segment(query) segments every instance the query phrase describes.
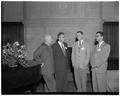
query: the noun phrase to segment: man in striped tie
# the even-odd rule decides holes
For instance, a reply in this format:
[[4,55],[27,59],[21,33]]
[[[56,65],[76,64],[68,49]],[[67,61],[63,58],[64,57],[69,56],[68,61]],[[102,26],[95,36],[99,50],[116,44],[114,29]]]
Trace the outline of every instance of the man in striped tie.
[[67,83],[67,74],[68,62],[67,53],[66,55],[67,51],[67,42],[66,44],[64,40],[65,38],[64,33],[63,32],[59,32],[57,36],[58,40],[56,43],[54,43],[52,47],[53,49],[54,62],[55,66],[55,74],[56,84],[57,92],[65,92],[66,91]]

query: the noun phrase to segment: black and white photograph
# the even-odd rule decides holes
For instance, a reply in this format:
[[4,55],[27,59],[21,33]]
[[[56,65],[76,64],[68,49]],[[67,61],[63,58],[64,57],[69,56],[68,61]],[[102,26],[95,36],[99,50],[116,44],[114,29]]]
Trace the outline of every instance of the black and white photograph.
[[33,94],[41,95],[47,95],[51,94],[56,95],[64,94],[75,95],[119,95],[119,1],[19,1],[1,1],[1,95],[35,95]]

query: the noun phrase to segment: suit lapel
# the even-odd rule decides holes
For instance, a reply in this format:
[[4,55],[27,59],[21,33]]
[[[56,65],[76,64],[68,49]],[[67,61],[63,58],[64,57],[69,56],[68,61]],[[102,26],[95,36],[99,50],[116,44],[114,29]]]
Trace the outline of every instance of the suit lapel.
[[103,49],[106,44],[107,43],[103,42],[100,48]]
[[[104,41],[100,47],[101,50],[101,52],[106,44]],[[97,51],[98,45],[98,43],[95,47],[95,51],[98,52],[100,51]]]
[[63,51],[61,47],[57,41],[57,43],[58,49],[61,50],[62,54],[63,53],[64,56],[65,54],[64,55]]

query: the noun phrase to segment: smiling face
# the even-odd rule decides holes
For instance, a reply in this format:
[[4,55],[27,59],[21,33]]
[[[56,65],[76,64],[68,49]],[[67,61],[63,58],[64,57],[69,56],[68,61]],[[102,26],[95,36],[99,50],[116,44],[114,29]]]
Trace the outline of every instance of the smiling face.
[[61,34],[58,39],[59,39],[60,42],[64,42],[65,40],[65,36],[62,34]]
[[97,32],[96,37],[95,39],[99,42],[101,42],[103,40],[103,36],[100,35],[102,34],[98,33]]
[[82,38],[83,40],[83,35],[80,33],[75,34],[78,36],[76,36],[78,40],[79,42]]

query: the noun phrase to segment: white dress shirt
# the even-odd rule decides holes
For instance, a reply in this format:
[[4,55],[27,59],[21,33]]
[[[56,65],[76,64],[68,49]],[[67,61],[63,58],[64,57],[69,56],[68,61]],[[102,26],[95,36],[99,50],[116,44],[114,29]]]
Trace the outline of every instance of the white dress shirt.
[[99,44],[99,48],[100,48],[104,41],[101,41]]
[[64,44],[59,41],[58,42],[58,43],[60,46],[64,54],[65,55],[66,55],[65,51],[65,47]]
[[64,46],[64,44],[59,41],[58,42],[61,48],[65,47]]
[[81,42],[78,41],[78,47],[80,47],[80,43],[82,45],[83,44],[83,40],[79,41]]

